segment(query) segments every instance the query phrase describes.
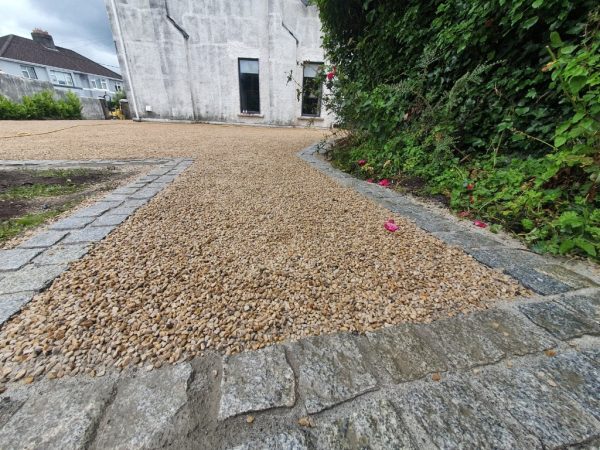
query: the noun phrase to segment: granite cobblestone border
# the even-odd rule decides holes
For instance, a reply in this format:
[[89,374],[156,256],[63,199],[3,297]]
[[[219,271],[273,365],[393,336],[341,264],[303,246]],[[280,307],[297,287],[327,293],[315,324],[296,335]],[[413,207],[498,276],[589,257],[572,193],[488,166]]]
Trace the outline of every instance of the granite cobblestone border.
[[547,295],[564,293],[583,288],[600,286],[600,280],[597,276],[585,273],[559,259],[540,255],[527,250],[518,241],[507,236],[498,236],[486,230],[478,229],[466,221],[461,221],[450,214],[435,210],[410,196],[356,178],[335,168],[320,155],[321,145],[317,144],[298,152],[299,157],[341,184],[354,189],[392,212],[408,219],[424,230],[450,245],[457,246],[481,263],[495,269],[501,270],[517,280],[526,287],[538,294]]
[[0,160],[0,169],[28,169],[37,170],[53,168],[100,168],[130,165],[155,166],[152,170],[126,185],[114,190],[93,204],[75,211],[70,215],[50,225],[47,230],[41,231],[15,248],[0,250],[0,326],[15,314],[37,294],[49,286],[54,279],[67,269],[70,263],[79,259],[87,253],[93,244],[102,240],[139,208],[147,203],[173,181],[180,174],[192,164],[192,159],[174,159],[119,160],[53,161],[4,161]]
[[[190,361],[152,371],[133,369],[92,379],[81,376],[70,379],[40,381],[34,385],[17,387],[0,395],[0,448],[79,448],[102,449],[122,448],[275,449],[320,449],[353,448],[393,449],[448,448],[596,448],[600,441],[600,288],[587,289],[574,293],[561,294],[503,304],[497,308],[437,321],[433,324],[405,324],[381,329],[363,336],[346,333],[314,337],[226,357],[211,353]],[[569,316],[570,320],[557,327],[556,317]]]

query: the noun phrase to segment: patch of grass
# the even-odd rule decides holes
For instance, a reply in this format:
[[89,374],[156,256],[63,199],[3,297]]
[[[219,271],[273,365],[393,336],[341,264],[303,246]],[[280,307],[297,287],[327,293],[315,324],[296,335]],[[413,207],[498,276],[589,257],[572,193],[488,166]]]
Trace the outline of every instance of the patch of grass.
[[0,222],[0,241],[5,241],[19,234],[29,228],[37,227],[49,219],[58,215],[65,210],[68,209],[67,205],[60,208],[37,213],[31,213],[21,217]]
[[15,200],[30,199],[40,197],[48,197],[68,194],[76,192],[84,187],[83,185],[68,184],[64,185],[54,185],[34,184],[23,186],[13,187],[9,189],[4,193],[0,195],[0,200]]

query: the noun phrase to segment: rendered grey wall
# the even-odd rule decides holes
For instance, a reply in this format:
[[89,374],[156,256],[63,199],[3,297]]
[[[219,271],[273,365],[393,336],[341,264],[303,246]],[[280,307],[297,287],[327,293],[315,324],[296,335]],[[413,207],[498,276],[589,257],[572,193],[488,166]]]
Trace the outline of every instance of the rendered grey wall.
[[[305,61],[323,62],[324,56],[321,46],[318,12],[315,7],[307,7],[300,0],[106,0],[123,73],[128,65],[137,111],[142,118],[233,122],[284,125],[305,125],[306,121],[301,119],[301,104],[297,98],[296,85],[287,81],[287,74],[292,70],[298,82],[302,81],[302,68],[298,65]],[[238,58],[258,58],[260,66],[261,117],[245,117],[240,114],[238,75]],[[333,119],[323,111],[322,116],[324,120],[315,122],[316,126],[329,126]],[[183,31],[190,36],[187,40],[183,35]],[[167,12],[175,24],[167,18]]]
[[[0,94],[16,102],[20,102],[24,96],[30,96],[43,91],[48,90],[53,92],[55,98],[64,98],[66,91],[62,91],[55,89],[53,85],[49,82],[37,80],[30,80],[0,72]],[[82,117],[85,119],[104,119],[103,111],[98,100],[90,98],[79,98],[82,105]]]

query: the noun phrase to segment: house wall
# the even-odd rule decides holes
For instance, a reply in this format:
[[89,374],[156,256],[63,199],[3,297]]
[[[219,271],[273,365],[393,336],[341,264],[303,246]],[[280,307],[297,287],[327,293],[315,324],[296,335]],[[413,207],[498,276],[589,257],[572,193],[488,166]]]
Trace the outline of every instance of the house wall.
[[[37,93],[48,90],[52,91],[56,98],[63,98],[68,90],[63,90],[55,89],[54,85],[47,81],[25,79],[23,77],[11,75],[7,73],[0,73],[0,94],[8,98],[13,101],[20,102],[24,96],[31,96]],[[98,99],[94,98],[80,98],[82,106],[82,117],[85,119],[92,119],[99,120],[104,119],[104,114],[102,108]]]
[[[21,65],[34,66],[39,81],[43,81],[50,82],[49,70],[55,70],[70,73],[73,79],[74,87],[69,87],[54,85],[55,90],[64,92],[71,91],[82,98],[86,97],[95,99],[107,93],[112,97],[116,94],[115,85],[118,81],[105,77],[74,72],[67,69],[57,68],[46,66],[41,66],[29,63],[25,63],[17,62],[5,59],[0,59],[0,69],[5,73],[22,78]],[[107,79],[109,91],[94,89],[90,89],[89,77],[98,77]]]
[[[287,82],[287,75],[293,70],[295,80],[302,83],[302,67],[298,65],[304,61],[323,62],[324,58],[320,37],[320,24],[316,7],[308,7],[298,0],[106,0],[122,68],[128,68],[137,110],[140,118],[233,122],[280,125],[305,125],[307,121],[301,119],[301,103],[297,98],[297,85]],[[238,71],[238,58],[259,58],[261,116],[248,117],[240,114],[240,101]],[[323,108],[321,121],[315,121],[316,126],[329,126],[333,121]],[[187,40],[167,16],[167,7],[169,17],[190,36]]]

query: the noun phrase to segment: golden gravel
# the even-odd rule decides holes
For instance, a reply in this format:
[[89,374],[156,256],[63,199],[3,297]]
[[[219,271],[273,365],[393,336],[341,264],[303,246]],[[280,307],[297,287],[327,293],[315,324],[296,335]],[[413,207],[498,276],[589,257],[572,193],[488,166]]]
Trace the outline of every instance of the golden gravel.
[[[488,307],[491,299],[508,299],[526,293],[516,282],[481,265],[461,251],[447,245],[399,217],[394,217],[400,229],[394,234],[385,231],[382,223],[393,215],[352,190],[340,186],[296,157],[294,152],[322,138],[322,133],[314,130],[280,129],[200,125],[101,123],[45,135],[0,140],[0,158],[32,159],[191,156],[197,161],[179,178],[55,281],[50,289],[38,296],[0,331],[0,375],[6,382],[42,377],[54,378],[81,373],[100,376],[112,368],[119,369],[134,365],[149,369],[214,350],[230,353],[259,348],[274,342],[339,331],[365,331],[400,322],[427,322],[436,318]],[[69,122],[15,123],[0,124],[0,137],[25,131],[38,133],[69,126]]]

